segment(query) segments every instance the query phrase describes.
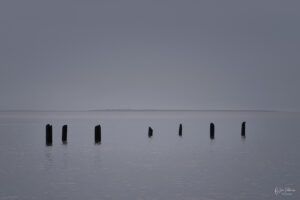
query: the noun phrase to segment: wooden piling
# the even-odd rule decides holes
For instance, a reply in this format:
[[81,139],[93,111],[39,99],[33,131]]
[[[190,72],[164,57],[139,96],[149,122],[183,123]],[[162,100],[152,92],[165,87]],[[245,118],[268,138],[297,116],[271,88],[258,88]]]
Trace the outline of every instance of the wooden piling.
[[179,127],[179,133],[178,133],[181,138],[182,136],[182,124],[180,124]]
[[101,142],[101,127],[102,126],[98,125],[96,126],[95,127],[95,144],[100,144]]
[[214,140],[212,139],[214,139],[215,131],[215,127],[213,123],[211,123],[210,126],[210,139]]
[[153,135],[153,130],[150,126],[148,129],[148,136],[150,139]]
[[62,130],[62,142],[63,144],[67,144],[67,130],[68,126],[67,125],[63,125]]
[[46,126],[46,146],[52,146],[52,125],[48,124]]
[[242,124],[241,131],[241,135],[242,137],[246,137],[246,122],[243,122]]

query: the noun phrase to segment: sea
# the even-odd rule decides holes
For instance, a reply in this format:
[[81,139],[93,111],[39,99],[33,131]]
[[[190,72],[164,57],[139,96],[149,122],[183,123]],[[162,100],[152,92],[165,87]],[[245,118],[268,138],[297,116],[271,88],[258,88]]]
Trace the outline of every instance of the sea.
[[[205,111],[181,110],[167,111],[151,110],[129,111],[108,111],[62,112],[51,111],[31,112],[26,111],[0,112],[0,200],[58,200],[62,199],[71,200],[144,200],[268,200],[285,199],[300,200],[300,113],[294,112],[248,111]],[[52,144],[46,144],[46,124],[52,125]],[[97,125],[101,125],[101,143],[95,143],[95,129]],[[62,125],[67,125],[67,142],[62,141]],[[212,137],[210,123],[214,123],[214,132]],[[149,126],[154,131],[149,136]],[[180,123],[182,127],[181,133],[179,129]],[[245,121],[244,132],[242,126]]]

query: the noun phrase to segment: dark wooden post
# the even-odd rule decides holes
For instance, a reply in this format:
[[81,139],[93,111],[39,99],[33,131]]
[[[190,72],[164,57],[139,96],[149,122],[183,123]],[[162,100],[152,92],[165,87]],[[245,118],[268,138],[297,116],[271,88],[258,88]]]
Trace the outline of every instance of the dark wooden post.
[[214,139],[214,134],[215,136],[214,132],[215,134],[215,127],[213,123],[211,123],[210,126],[210,139],[214,140],[212,139]]
[[153,135],[153,130],[150,126],[148,129],[148,136],[150,139]]
[[242,137],[246,137],[246,122],[243,122],[242,124],[241,131],[241,135]]
[[62,143],[65,144],[67,143],[67,127],[68,129],[67,125],[63,125],[62,130]]
[[96,126],[95,127],[95,144],[100,144],[101,142],[101,127],[102,126],[98,125]]
[[179,135],[181,138],[182,134],[182,124],[180,124],[179,127]]
[[46,126],[46,145],[48,146],[52,146],[52,125],[48,124]]

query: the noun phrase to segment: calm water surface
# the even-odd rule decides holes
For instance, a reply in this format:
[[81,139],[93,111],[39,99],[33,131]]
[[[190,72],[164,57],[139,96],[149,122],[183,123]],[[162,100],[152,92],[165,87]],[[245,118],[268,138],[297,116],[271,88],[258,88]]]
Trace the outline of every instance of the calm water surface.
[[[300,114],[296,113],[264,112],[123,112],[110,112],[81,112],[57,113],[53,112],[29,113],[0,113],[0,200],[29,199],[98,199],[126,200],[141,199],[155,199],[159,200],[176,199],[180,200],[199,199],[209,200],[300,199],[300,150]],[[45,146],[45,126],[48,122],[53,125],[53,146],[49,147]],[[102,125],[102,145],[94,145],[94,127],[97,123]],[[63,124],[68,124],[68,145],[63,145],[61,141],[61,129]],[[215,139],[210,141],[209,132],[209,122],[215,122]],[[246,121],[246,138],[241,138],[241,125],[242,121]],[[183,137],[178,137],[178,125],[183,124]],[[153,138],[148,138],[148,126],[153,127]],[[293,189],[286,193],[280,189]]]

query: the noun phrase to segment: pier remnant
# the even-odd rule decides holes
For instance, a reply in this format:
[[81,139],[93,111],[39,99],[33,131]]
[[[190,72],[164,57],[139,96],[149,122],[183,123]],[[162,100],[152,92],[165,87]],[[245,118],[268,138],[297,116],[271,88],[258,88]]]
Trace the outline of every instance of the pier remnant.
[[98,125],[96,126],[95,127],[95,144],[100,144],[101,142],[101,127],[102,126]]
[[214,123],[211,123],[210,126],[210,139],[213,140],[214,138],[215,132],[215,128]]
[[153,130],[150,126],[148,129],[148,136],[150,139],[153,135]]
[[241,132],[241,136],[245,138],[246,136],[246,122],[244,122],[242,123]]
[[67,125],[63,125],[62,130],[62,142],[63,144],[67,144],[67,130],[68,126]]
[[180,124],[179,127],[179,133],[178,133],[181,138],[182,136],[182,124]]
[[46,126],[46,146],[52,146],[52,125],[48,124]]

